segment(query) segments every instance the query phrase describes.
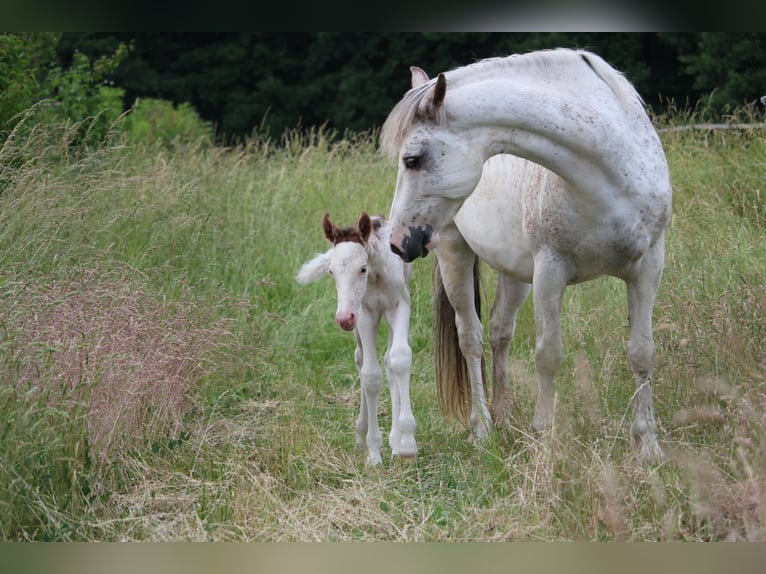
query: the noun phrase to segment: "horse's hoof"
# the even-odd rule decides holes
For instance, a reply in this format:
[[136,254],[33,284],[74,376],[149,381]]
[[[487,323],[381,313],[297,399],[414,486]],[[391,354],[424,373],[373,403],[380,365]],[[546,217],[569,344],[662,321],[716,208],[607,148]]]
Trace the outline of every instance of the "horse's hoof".
[[369,453],[366,460],[366,466],[378,466],[382,464],[382,459],[380,453]]
[[474,429],[470,434],[468,438],[469,443],[475,446],[478,446],[484,443],[488,439],[489,435],[489,431],[484,427],[480,427],[479,429]]
[[636,445],[638,448],[637,458],[642,462],[651,463],[658,463],[665,460],[665,456],[656,438],[654,437],[636,437]]

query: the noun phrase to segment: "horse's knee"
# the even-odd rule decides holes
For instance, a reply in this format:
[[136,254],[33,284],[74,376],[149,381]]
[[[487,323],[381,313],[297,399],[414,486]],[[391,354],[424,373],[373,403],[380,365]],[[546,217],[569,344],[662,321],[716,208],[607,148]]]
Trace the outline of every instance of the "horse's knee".
[[563,346],[560,340],[542,339],[537,343],[535,351],[535,362],[537,373],[543,373],[551,377],[557,373],[561,364],[563,356]]
[[412,351],[408,344],[393,346],[389,351],[386,357],[387,368],[389,369],[398,376],[409,372],[412,362]]
[[627,354],[633,370],[636,374],[645,377],[653,369],[656,352],[655,344],[651,338],[632,338],[627,345]]
[[366,394],[378,395],[381,389],[383,381],[383,373],[379,368],[375,369],[370,369],[363,367],[360,373],[362,391]]
[[499,352],[510,347],[511,341],[512,341],[513,331],[505,325],[491,325],[490,330],[490,345],[494,353],[495,352]]
[[481,359],[483,355],[482,334],[481,328],[477,329],[458,329],[458,335],[459,345],[461,352],[466,359],[471,358]]

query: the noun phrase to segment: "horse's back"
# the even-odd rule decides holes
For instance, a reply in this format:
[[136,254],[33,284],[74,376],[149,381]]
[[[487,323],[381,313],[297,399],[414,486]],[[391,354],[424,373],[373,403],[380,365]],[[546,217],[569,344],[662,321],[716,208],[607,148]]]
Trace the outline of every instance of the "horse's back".
[[656,214],[652,212],[652,206],[640,204],[639,198],[617,197],[599,204],[592,203],[592,195],[586,196],[571,187],[565,180],[546,168],[530,161],[512,155],[495,155],[485,163],[481,179],[475,190],[466,200],[453,221],[472,250],[492,267],[525,282],[532,282],[535,255],[545,251],[554,252],[568,262],[571,269],[571,282],[578,282],[604,275],[620,276],[656,242],[662,238],[666,224],[664,202],[659,202]]

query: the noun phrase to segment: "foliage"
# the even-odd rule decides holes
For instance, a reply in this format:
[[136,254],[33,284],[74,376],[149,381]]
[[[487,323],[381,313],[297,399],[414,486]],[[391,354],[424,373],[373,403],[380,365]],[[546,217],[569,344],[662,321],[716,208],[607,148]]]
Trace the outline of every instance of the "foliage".
[[256,130],[276,140],[288,129],[328,126],[340,135],[350,131],[362,132],[380,126],[393,105],[410,86],[409,65],[419,65],[431,75],[482,58],[560,46],[587,48],[599,53],[620,70],[624,70],[650,106],[661,112],[664,101],[673,100],[691,107],[701,98],[715,91],[713,114],[720,114],[727,105],[732,108],[761,96],[765,66],[762,35],[729,33],[443,33],[284,33],[185,33],[145,34],[65,33],[57,50],[65,62],[76,49],[93,57],[113,51],[120,42],[131,43],[134,49],[115,73],[115,83],[126,90],[126,101],[149,97],[190,103],[206,121],[214,123],[220,140],[244,140]]
[[[80,52],[75,52],[70,66],[65,69],[55,65],[49,72],[47,81],[54,103],[43,107],[42,111],[44,121],[55,123],[68,119],[73,122],[78,122],[88,118],[93,118],[82,129],[87,129],[88,135],[97,141],[103,140],[123,111],[122,104],[124,93],[122,88],[112,86],[109,79],[119,64],[129,54],[126,44],[120,44],[112,55],[100,57],[92,62],[88,56]],[[85,137],[87,133],[80,133],[81,137]]]
[[214,138],[214,130],[208,122],[204,122],[190,104],[185,102],[175,106],[171,101],[148,98],[142,98],[135,102],[123,126],[129,140],[135,143],[150,141],[156,139],[167,145],[174,145],[204,141],[212,143]]
[[4,135],[13,128],[15,121],[21,113],[46,96],[46,87],[48,70],[56,60],[55,47],[61,34],[46,33],[42,34],[13,34],[5,33],[0,35],[0,141],[4,140]]
[[[100,143],[108,134],[123,111],[124,89],[110,85],[110,77],[129,51],[125,44],[118,45],[112,54],[92,59],[80,52],[74,52],[70,66],[63,68],[57,63],[55,47],[61,35],[45,33],[11,34],[0,34],[0,137],[0,142],[16,129],[20,129],[22,138],[39,120],[57,126],[67,122],[77,125],[76,133],[66,132],[72,145],[79,145],[87,141]],[[36,116],[30,120],[29,114]]]
[[693,87],[702,93],[711,95],[709,105],[715,109],[729,110],[754,101],[766,94],[766,67],[763,62],[766,52],[766,36],[761,33],[742,33],[734,35],[720,32],[705,32],[699,34],[696,50],[681,55],[680,59],[684,66],[684,73],[694,79]]

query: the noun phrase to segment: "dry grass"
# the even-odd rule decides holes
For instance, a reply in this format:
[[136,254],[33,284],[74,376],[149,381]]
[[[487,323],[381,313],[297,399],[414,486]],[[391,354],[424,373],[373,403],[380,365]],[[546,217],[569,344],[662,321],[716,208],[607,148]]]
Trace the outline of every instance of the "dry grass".
[[198,325],[200,313],[191,301],[169,304],[155,301],[147,295],[142,283],[129,280],[130,274],[114,271],[100,272],[89,268],[73,279],[41,285],[27,285],[14,293],[15,302],[5,300],[3,306],[17,322],[5,327],[17,333],[12,342],[16,364],[15,383],[20,391],[44,394],[47,401],[56,404],[85,404],[88,436],[92,456],[105,465],[120,460],[119,454],[160,437],[175,437],[181,432],[185,415],[189,410],[192,391],[229,334],[222,325],[206,327]]

